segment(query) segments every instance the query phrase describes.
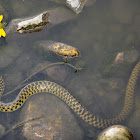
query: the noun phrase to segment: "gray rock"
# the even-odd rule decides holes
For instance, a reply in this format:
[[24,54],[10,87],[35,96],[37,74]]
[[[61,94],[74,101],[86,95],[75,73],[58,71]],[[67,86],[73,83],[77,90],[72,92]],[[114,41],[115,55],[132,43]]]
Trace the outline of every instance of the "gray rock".
[[76,14],[80,13],[83,8],[84,4],[86,8],[87,7],[88,7],[92,5],[97,1],[95,0],[81,0],[79,1],[79,5],[77,7],[73,7],[72,4],[72,3],[77,2],[78,4],[78,1],[76,0],[60,0],[62,1],[58,0],[50,0],[48,1],[55,2],[61,4],[62,4],[66,3],[68,6],[69,7],[76,13],[78,13]]
[[66,0],[66,2],[67,6],[71,8],[76,14],[79,14],[82,10],[84,6],[87,1],[88,0]]

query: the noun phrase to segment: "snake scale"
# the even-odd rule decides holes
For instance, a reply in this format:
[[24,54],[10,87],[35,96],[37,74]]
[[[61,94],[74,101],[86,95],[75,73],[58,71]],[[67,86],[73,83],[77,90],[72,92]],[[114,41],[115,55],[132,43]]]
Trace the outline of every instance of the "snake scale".
[[[85,107],[80,104],[77,99],[72,96],[66,89],[59,85],[53,82],[47,81],[39,81],[33,82],[24,87],[19,93],[15,100],[13,102],[7,103],[0,102],[0,111],[5,112],[11,112],[16,110],[20,108],[27,99],[32,95],[39,93],[45,92],[53,94],[62,99],[76,114],[86,122],[91,125],[98,128],[104,128],[110,125],[117,124],[118,124],[126,119],[130,112],[133,106],[134,96],[134,92],[136,84],[140,70],[140,61],[139,61],[134,68],[131,75],[127,85],[125,98],[124,105],[122,110],[116,117],[109,119],[104,119],[96,115],[89,112]],[[1,95],[4,89],[4,82],[1,76],[0,79],[0,93]]]

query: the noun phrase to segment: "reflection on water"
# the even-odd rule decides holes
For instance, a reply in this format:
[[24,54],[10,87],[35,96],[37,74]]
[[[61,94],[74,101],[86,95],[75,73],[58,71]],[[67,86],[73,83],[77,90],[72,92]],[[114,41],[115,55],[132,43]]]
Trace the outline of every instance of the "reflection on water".
[[[72,69],[62,67],[62,71],[66,72],[67,78],[59,80],[59,78],[53,79],[53,76],[42,73],[30,81],[39,80],[46,80],[54,81],[65,87],[67,89],[85,106],[92,112],[106,118],[106,117],[110,118],[118,114],[123,106],[125,91],[129,77],[133,68],[137,62],[139,57],[140,31],[139,29],[140,25],[140,13],[139,8],[140,2],[137,0],[132,1],[130,0],[119,0],[115,1],[107,0],[106,1],[98,0],[93,5],[85,6],[82,13],[81,13],[71,20],[57,25],[50,28],[46,28],[38,33],[26,34],[17,38],[13,37],[0,40],[0,73],[4,76],[6,87],[5,92],[13,89],[17,85],[30,75],[34,68],[39,64],[48,61],[48,63],[53,62],[64,61],[61,58],[49,53],[46,54],[39,49],[34,48],[35,44],[42,40],[51,40],[66,43],[78,48],[81,54],[80,58],[69,60],[71,64],[83,66],[84,70],[78,73],[74,73]],[[32,16],[52,8],[56,8],[60,6],[65,7],[65,3],[52,0],[48,1],[44,0],[40,2],[36,0],[29,1],[25,0],[11,0],[13,1],[6,0],[4,1],[0,0],[0,4],[5,8],[5,21],[8,22],[15,18],[20,18]],[[124,124],[126,126],[131,129],[136,139],[140,139],[139,128],[140,116],[139,91],[139,87],[137,86],[135,94],[135,104],[132,113]],[[0,123],[8,128],[16,123],[24,120],[25,118],[20,115],[20,110],[12,113],[0,113],[1,117]],[[82,121],[73,114],[74,118],[79,122],[83,139],[96,139],[96,135],[101,131],[99,129],[93,128]],[[124,52],[124,61],[116,64],[115,59],[119,52]],[[15,130],[14,132],[8,135],[5,139],[9,136],[12,138],[25,139],[21,136],[16,135],[19,133],[22,135],[22,133]],[[17,95],[16,93],[2,99],[6,102],[11,102]],[[62,73],[58,73],[58,77],[63,78]],[[81,136],[76,138],[81,140]],[[140,85],[139,80],[137,85]],[[69,10],[71,9],[65,8]]]

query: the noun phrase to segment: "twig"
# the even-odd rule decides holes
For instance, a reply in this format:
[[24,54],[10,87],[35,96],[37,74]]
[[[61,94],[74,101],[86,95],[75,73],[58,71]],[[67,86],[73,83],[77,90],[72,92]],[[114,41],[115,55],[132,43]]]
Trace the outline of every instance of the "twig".
[[63,62],[58,62],[56,63],[52,63],[42,68],[36,72],[35,72],[32,74],[18,85],[17,87],[12,90],[13,91],[8,92],[1,97],[6,96],[9,94],[22,87],[26,85],[25,83],[23,86],[23,82],[24,83],[30,79],[32,77],[41,71],[51,66],[58,65],[67,65],[73,68],[74,70],[75,68],[75,72],[81,71],[83,68],[79,68],[78,66],[73,66],[72,64]]

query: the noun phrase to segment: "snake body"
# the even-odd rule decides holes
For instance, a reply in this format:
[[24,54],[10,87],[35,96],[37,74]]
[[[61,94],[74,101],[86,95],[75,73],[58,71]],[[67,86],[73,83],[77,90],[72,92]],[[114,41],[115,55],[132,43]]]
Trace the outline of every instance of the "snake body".
[[[117,124],[118,124],[126,119],[132,109],[133,105],[134,97],[134,92],[136,84],[140,70],[140,61],[139,61],[134,68],[131,75],[127,85],[125,99],[123,108],[121,112],[116,117],[109,119],[104,119],[90,112],[83,106],[82,106],[80,102],[69,93],[66,89],[59,85],[53,82],[47,81],[39,81],[33,82],[24,87],[19,93],[15,100],[13,102],[7,103],[0,102],[0,111],[7,112],[11,112],[16,110],[19,109],[30,96],[35,94],[45,92],[53,94],[62,99],[76,114],[86,122],[95,127],[100,128],[104,128],[110,125]],[[2,77],[0,77],[0,82],[1,86],[0,88],[0,92],[2,92],[4,87],[4,83]]]

